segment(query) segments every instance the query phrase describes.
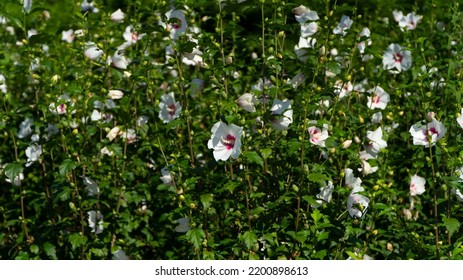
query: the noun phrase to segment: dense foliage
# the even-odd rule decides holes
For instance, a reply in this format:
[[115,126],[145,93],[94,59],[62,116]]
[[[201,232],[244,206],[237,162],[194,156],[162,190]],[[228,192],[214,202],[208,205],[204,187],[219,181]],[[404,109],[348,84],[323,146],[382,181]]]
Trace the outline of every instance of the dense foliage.
[[462,259],[463,249],[460,221],[463,216],[463,174],[462,57],[463,16],[459,1],[352,1],[247,0],[211,1],[85,1],[9,0],[0,2],[0,78],[0,258],[9,259]]

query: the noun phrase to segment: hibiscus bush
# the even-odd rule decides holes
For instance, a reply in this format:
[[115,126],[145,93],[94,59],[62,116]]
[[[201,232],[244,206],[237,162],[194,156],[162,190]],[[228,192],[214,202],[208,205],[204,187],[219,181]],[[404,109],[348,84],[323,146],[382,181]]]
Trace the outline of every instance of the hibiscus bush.
[[328,1],[269,0],[179,1],[87,1],[7,0],[0,3],[0,70],[0,187],[0,259],[463,259],[463,238],[459,223],[463,216],[463,163],[462,54],[463,15],[458,1]]

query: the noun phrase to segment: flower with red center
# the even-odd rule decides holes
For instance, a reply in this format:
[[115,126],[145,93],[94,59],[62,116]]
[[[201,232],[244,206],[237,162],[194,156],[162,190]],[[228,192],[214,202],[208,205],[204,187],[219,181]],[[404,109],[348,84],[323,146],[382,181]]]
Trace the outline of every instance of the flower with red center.
[[185,15],[183,11],[181,10],[170,10],[165,14],[167,18],[168,22],[167,26],[166,24],[161,23],[170,33],[170,35],[171,39],[176,40],[178,37],[186,32],[188,25],[186,21]]
[[212,134],[211,138],[207,144],[209,149],[213,149],[213,155],[216,161],[222,160],[224,161],[228,160],[230,156],[234,159],[237,159],[241,152],[241,137],[243,133],[243,128],[232,124],[228,125],[220,121],[213,125],[211,130]]
[[373,95],[372,97],[367,97],[368,101],[367,106],[371,109],[379,108],[380,109],[385,109],[387,105],[387,104],[390,100],[390,95],[386,92],[379,86],[377,86],[367,92],[374,94]]
[[390,44],[388,48],[383,55],[383,69],[389,70],[390,73],[397,74],[404,70],[404,71],[410,69],[412,63],[411,52],[408,50],[403,50],[401,46],[397,44]]
[[308,130],[310,137],[309,141],[313,144],[321,147],[325,147],[325,140],[329,137],[328,135],[327,126],[325,123],[323,126],[323,130],[319,129],[318,127],[314,126],[309,127]]
[[159,114],[159,118],[165,123],[171,122],[173,120],[179,117],[180,114],[182,109],[180,102],[176,102],[175,99],[174,94],[175,93],[171,92],[167,94],[165,94],[161,97],[161,101],[159,104],[160,111]]
[[425,125],[419,123],[415,124],[411,127],[409,131],[413,138],[413,145],[422,145],[426,147],[432,146],[445,135],[446,131],[445,126],[434,118],[433,117],[431,122]]

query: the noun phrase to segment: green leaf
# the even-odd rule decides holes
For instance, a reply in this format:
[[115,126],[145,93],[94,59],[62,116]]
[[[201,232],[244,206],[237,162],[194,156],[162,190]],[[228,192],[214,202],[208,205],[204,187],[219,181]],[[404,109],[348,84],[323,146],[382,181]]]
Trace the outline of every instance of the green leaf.
[[45,252],[51,259],[55,260],[57,259],[55,246],[48,242],[46,242],[43,244],[43,248]]
[[61,164],[59,167],[59,173],[62,177],[66,176],[66,174],[72,170],[77,167],[77,163],[74,161],[70,159],[65,159]]
[[205,234],[203,230],[199,228],[195,228],[190,230],[186,233],[186,235],[187,239],[193,244],[195,248],[199,250],[202,244],[203,239],[205,238]]
[[116,144],[112,144],[108,146],[107,145],[107,149],[112,152],[113,152],[115,156],[120,157],[124,156],[123,155],[122,148],[120,145]]
[[81,235],[79,233],[75,233],[71,235],[70,235],[68,239],[72,246],[73,251],[74,250],[77,248],[78,248],[83,245],[87,242],[87,237],[85,237]]
[[334,61],[330,61],[332,62],[327,63],[327,69],[337,75],[341,73],[341,67],[339,63]]
[[30,246],[30,250],[32,253],[37,254],[39,251],[39,247],[36,245],[34,244]]
[[203,204],[204,209],[208,209],[210,206],[213,200],[213,195],[211,194],[204,194],[202,195],[201,195],[200,199],[202,204]]
[[318,209],[315,209],[311,215],[311,216],[313,219],[315,224],[319,223],[318,222],[323,216]]
[[197,45],[197,44],[191,41],[188,41],[188,42],[181,44],[178,49],[178,52],[182,53],[186,52],[187,53],[191,53],[193,50]]
[[22,164],[18,163],[9,163],[5,165],[4,170],[6,177],[10,179],[11,182],[13,182],[14,178],[15,178],[22,172],[24,168]]
[[329,180],[329,177],[321,173],[312,173],[307,176],[307,180],[318,183],[322,183],[326,180]]
[[253,231],[248,231],[243,234],[243,236],[244,242],[247,248],[247,249],[251,249],[254,244],[255,243],[256,243],[258,239],[256,235]]
[[272,150],[269,148],[265,148],[261,150],[262,157],[265,159],[269,158],[271,154]]
[[448,218],[444,217],[443,220],[444,225],[447,229],[448,230],[450,235],[452,235],[459,230],[460,224],[460,223],[457,219],[453,218]]
[[248,161],[252,163],[256,163],[262,167],[263,167],[263,161],[262,157],[260,157],[256,152],[250,151],[252,152],[247,152],[243,153],[244,156]]

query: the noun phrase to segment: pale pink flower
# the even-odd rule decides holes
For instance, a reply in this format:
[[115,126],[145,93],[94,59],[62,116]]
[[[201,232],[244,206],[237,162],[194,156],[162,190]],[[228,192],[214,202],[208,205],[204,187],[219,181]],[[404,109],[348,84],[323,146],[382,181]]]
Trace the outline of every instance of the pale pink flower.
[[398,74],[403,70],[407,70],[411,68],[412,62],[411,52],[408,50],[404,50],[400,45],[396,44],[390,44],[388,48],[384,53],[382,63],[383,61],[383,68],[394,74]]
[[394,9],[393,14],[394,18],[397,23],[398,21],[399,27],[400,27],[402,31],[407,30],[414,30],[419,22],[421,21],[422,17],[421,15],[416,15],[414,12],[408,13],[405,17],[402,12]]
[[425,192],[425,185],[426,181],[425,178],[421,177],[416,174],[411,177],[410,188],[410,194],[411,196],[420,195]]
[[159,117],[164,123],[168,123],[175,119],[179,117],[182,109],[180,102],[176,102],[175,99],[174,94],[175,93],[171,92],[170,93],[162,95],[161,97],[161,101],[159,104],[160,111],[159,113]]
[[146,35],[144,34],[138,34],[138,32],[133,30],[133,25],[128,25],[130,26],[127,26],[124,33],[123,32],[123,37],[129,46],[136,43]]
[[62,33],[62,38],[60,38],[64,41],[69,42],[67,43],[71,43],[73,42],[75,38],[74,34],[74,30],[72,29],[70,29],[66,31],[63,30]]
[[325,140],[329,137],[327,127],[329,125],[324,124],[322,130],[315,126],[312,126],[308,128],[308,130],[310,137],[309,141],[313,144],[321,147],[325,147]]
[[367,105],[370,109],[376,109],[374,108],[385,109],[387,105],[387,104],[390,100],[390,95],[386,92],[379,86],[377,86],[367,92],[369,92],[373,96],[368,96],[367,99],[368,100]]
[[136,141],[137,137],[136,133],[134,129],[127,129],[127,130],[122,132],[121,137],[124,139],[126,139],[127,143],[130,144]]
[[213,149],[213,155],[216,161],[222,160],[224,161],[228,160],[230,156],[234,159],[237,159],[241,152],[241,137],[243,133],[243,128],[232,124],[228,125],[220,121],[213,125],[211,130],[212,134],[211,138],[207,144],[209,149]]

